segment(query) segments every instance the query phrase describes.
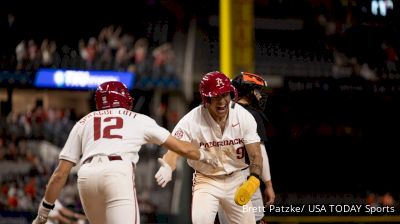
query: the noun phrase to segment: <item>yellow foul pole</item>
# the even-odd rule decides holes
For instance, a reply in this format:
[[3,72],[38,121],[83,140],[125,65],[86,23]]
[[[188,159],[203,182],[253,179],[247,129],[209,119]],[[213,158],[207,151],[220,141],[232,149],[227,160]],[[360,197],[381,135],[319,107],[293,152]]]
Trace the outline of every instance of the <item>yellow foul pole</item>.
[[231,20],[232,7],[231,0],[220,0],[220,36],[220,70],[224,73],[232,78],[231,76],[233,68],[232,67],[232,52],[231,54],[232,46],[232,18]]
[[254,72],[254,11],[253,0],[220,0],[220,70],[228,76],[232,78],[242,71]]

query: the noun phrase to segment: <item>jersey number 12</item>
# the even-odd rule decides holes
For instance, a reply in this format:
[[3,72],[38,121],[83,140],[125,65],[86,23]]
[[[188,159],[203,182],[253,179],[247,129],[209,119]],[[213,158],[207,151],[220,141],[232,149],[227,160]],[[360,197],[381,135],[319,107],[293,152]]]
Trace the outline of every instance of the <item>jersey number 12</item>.
[[[95,141],[101,138],[107,138],[111,139],[116,138],[122,139],[122,136],[120,135],[111,134],[111,130],[116,129],[121,129],[123,126],[123,119],[120,117],[107,117],[103,119],[103,122],[106,123],[110,122],[114,120],[115,120],[115,124],[111,124],[107,125],[102,129],[102,118],[100,117],[94,117],[94,139]],[[101,133],[103,133],[103,136],[101,136]]]

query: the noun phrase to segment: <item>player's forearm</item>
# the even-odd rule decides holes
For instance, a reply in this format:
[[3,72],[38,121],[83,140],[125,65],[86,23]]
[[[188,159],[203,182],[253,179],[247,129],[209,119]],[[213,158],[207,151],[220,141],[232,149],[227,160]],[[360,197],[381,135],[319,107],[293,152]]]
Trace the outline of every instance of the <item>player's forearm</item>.
[[176,168],[177,161],[180,157],[180,155],[170,150],[169,149],[165,155],[164,153],[163,160],[166,161],[171,168],[173,172]]
[[194,145],[190,144],[190,146],[185,147],[186,151],[185,153],[185,157],[186,157],[192,160],[199,160],[201,158],[201,154],[200,153],[199,148],[195,147]]
[[46,201],[53,204],[58,197],[62,189],[66,182],[67,178],[68,177],[63,177],[58,174],[53,174],[46,188],[45,199]]
[[167,139],[165,143],[162,145],[164,146],[170,150],[171,150],[176,153],[189,159],[195,160],[199,160],[200,158],[200,152],[198,148],[194,145],[188,142],[183,141],[179,140],[174,137],[170,135]]
[[266,150],[265,146],[262,142],[260,145],[261,151],[263,168],[262,169],[262,179],[264,183],[271,180],[271,174],[270,170],[269,159]]
[[173,149],[177,149],[175,152],[180,155],[185,157],[189,159],[195,160],[199,160],[200,158],[200,153],[199,149],[192,144],[187,142],[177,140],[180,142],[177,146],[176,148],[170,148]]
[[260,144],[258,143],[254,143],[246,145],[246,150],[248,154],[250,161],[250,166],[249,166],[251,175],[252,174],[254,174],[260,177],[262,173],[262,166],[263,160],[261,154]]
[[270,180],[266,181],[264,183],[266,187],[267,188],[271,188],[272,189],[273,188],[272,183],[272,181]]
[[255,174],[259,176],[257,177],[260,177],[262,173],[262,160],[261,156],[258,158],[253,158],[253,160],[250,164],[249,169],[250,167],[250,172],[251,174]]
[[46,190],[44,198],[47,202],[54,204],[54,203],[58,197],[66,182],[70,171],[74,164],[68,161],[63,160],[62,159],[54,172],[51,177],[47,186],[46,185]]

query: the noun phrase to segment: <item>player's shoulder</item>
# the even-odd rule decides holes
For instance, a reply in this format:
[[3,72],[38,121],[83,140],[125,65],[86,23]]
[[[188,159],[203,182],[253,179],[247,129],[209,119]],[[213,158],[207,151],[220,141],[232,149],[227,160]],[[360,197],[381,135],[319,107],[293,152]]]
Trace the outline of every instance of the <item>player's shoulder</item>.
[[191,110],[184,115],[183,118],[187,119],[191,118],[189,119],[201,117],[202,109],[203,111],[204,107],[203,105],[200,105],[196,107]]
[[176,126],[177,127],[185,127],[192,126],[193,123],[197,123],[201,122],[202,116],[202,105],[201,105],[192,109],[181,117],[179,121]]

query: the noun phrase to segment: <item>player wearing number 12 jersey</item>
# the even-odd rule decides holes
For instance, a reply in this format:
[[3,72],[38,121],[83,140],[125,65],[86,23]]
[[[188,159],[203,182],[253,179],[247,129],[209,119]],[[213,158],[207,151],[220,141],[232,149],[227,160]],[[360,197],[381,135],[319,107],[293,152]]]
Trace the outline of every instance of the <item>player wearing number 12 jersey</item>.
[[90,113],[77,122],[71,131],[67,141],[59,156],[59,164],[50,179],[43,199],[39,207],[37,216],[33,223],[46,223],[50,210],[54,208],[54,203],[66,182],[70,169],[77,164],[81,165],[78,172],[78,188],[82,204],[86,215],[90,223],[95,224],[115,223],[122,224],[140,224],[140,218],[135,189],[134,178],[134,167],[139,159],[138,152],[143,144],[151,143],[164,146],[171,150],[191,159],[212,162],[207,153],[190,143],[177,140],[165,129],[157,125],[153,119],[145,115],[137,113],[131,111],[133,99],[129,94],[128,90],[122,82],[107,82],[100,85],[96,91],[96,106],[98,110]]

